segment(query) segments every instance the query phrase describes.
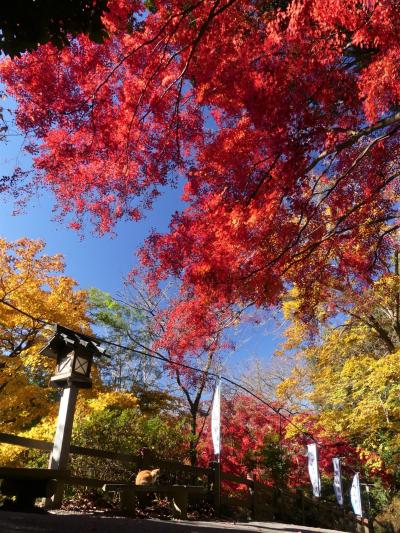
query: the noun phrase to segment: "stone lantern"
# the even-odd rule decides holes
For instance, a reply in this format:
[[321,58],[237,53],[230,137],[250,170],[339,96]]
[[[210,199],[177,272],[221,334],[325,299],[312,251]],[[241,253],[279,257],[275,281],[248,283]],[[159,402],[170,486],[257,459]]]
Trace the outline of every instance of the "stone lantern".
[[[39,353],[57,360],[56,372],[50,379],[51,384],[62,389],[57,425],[52,452],[50,457],[49,468],[56,470],[66,470],[68,465],[70,446],[76,402],[79,388],[92,388],[92,382],[90,375],[93,357],[105,355],[105,350],[94,338],[57,325],[53,336],[45,347]],[[46,500],[46,507],[56,508],[61,506],[64,488],[63,482],[58,481],[56,491],[52,500]]]
[[52,385],[64,388],[73,384],[78,388],[91,388],[92,384],[90,376],[91,367],[94,355],[104,355],[104,349],[92,338],[83,334],[77,333],[64,327],[57,325],[54,335],[47,345],[39,353],[57,360],[56,374],[50,378],[50,382]]

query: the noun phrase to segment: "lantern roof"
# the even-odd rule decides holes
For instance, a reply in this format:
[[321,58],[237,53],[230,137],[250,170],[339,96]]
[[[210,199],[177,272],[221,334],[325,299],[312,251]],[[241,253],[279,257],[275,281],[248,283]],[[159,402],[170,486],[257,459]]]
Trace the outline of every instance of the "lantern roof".
[[54,329],[53,336],[45,347],[41,349],[39,353],[52,358],[57,359],[57,355],[64,351],[68,352],[78,348],[81,353],[84,352],[91,356],[105,356],[105,348],[101,346],[101,342],[94,337],[77,332],[63,326],[56,324]]

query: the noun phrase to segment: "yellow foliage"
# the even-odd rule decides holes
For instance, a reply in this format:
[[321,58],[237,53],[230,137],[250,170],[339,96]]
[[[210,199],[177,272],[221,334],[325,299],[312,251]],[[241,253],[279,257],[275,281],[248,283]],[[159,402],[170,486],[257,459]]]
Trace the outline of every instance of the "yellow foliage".
[[348,320],[339,327],[325,324],[315,338],[308,337],[294,309],[292,321],[285,333],[286,337],[283,347],[296,362],[288,378],[277,387],[277,394],[279,399],[294,407],[302,405],[316,413],[319,426],[323,428],[327,436],[343,436],[358,444],[370,470],[379,470],[382,466],[381,454],[389,461],[400,463],[399,445],[400,421],[400,335],[397,317],[398,296],[400,292],[400,276],[388,273],[376,281],[360,295],[348,288],[338,291],[335,297],[336,308],[351,311]]
[[[59,395],[56,389],[48,387],[49,377],[54,371],[55,361],[38,353],[52,334],[52,329],[42,324],[41,319],[60,324],[75,330],[90,333],[89,324],[86,314],[87,300],[86,292],[77,290],[75,281],[64,275],[64,265],[61,255],[48,256],[44,254],[44,242],[25,239],[10,243],[0,238],[0,431],[52,442],[54,437],[59,405],[58,401]],[[98,369],[93,364],[92,371],[94,390],[81,391],[78,398],[75,425],[92,413],[109,409],[138,407],[138,400],[132,393],[102,391]],[[4,444],[0,446],[0,463],[23,466],[28,449]],[[3,303],[8,303],[23,310],[39,320],[35,320],[16,311]]]
[[89,408],[93,411],[102,411],[105,409],[113,409],[118,408],[123,409],[134,408],[138,406],[138,399],[132,393],[119,391],[111,391],[99,394],[94,398],[87,401]]
[[[41,419],[38,423],[28,430],[17,433],[19,436],[52,442],[54,438],[58,409],[58,404],[52,404],[48,405],[48,410],[49,414]],[[15,445],[1,444],[0,447],[0,463],[4,465],[15,466],[25,466],[23,460],[24,455],[27,453],[27,448],[16,446]]]
[[277,396],[285,405],[289,404],[292,408],[297,409],[301,404],[304,397],[304,392],[307,388],[306,383],[308,379],[308,375],[305,369],[301,367],[295,367],[289,376],[276,386],[275,392]]
[[382,459],[377,454],[363,448],[359,446],[357,450],[358,455],[370,471],[381,471],[384,466]]
[[[304,405],[308,411],[313,411],[313,415],[327,437],[345,437],[358,446],[359,455],[371,472],[381,470],[383,466],[382,456],[385,458],[385,468],[390,472],[399,467],[400,431],[400,335],[397,321],[398,311],[398,296],[400,292],[400,276],[387,274],[374,282],[369,289],[364,291],[361,295],[347,287],[335,293],[335,304],[338,309],[351,311],[348,320],[340,327],[325,324],[314,338],[309,337],[296,313],[296,309],[292,307],[292,321],[285,333],[286,337],[283,347],[295,361],[290,376],[277,387],[277,397],[293,407]],[[293,433],[293,429],[288,426],[288,431]]]
[[288,291],[282,305],[282,309],[283,315],[286,320],[290,320],[294,318],[294,314],[298,309],[300,304],[299,297],[299,289],[295,286],[290,290]]
[[[92,393],[93,398],[80,392],[78,399],[74,422],[74,427],[78,427],[82,420],[88,417],[93,413],[117,408],[122,409],[133,408],[138,407],[138,400],[132,393],[112,391],[110,392],[103,392],[98,390]],[[54,438],[56,427],[58,411],[58,402],[56,403],[48,404],[48,414],[30,429],[18,433],[20,436],[52,442]],[[27,449],[22,447],[5,444],[0,444],[0,464],[12,466],[23,466]]]
[[308,428],[306,426],[304,417],[300,416],[293,416],[291,420],[292,424],[287,424],[285,431],[285,438],[288,439],[294,438],[298,436],[303,432],[307,432]]
[[[71,278],[63,275],[64,265],[62,256],[58,254],[51,256],[43,254],[44,242],[24,238],[11,243],[0,238],[0,301],[6,301],[36,317],[45,318],[51,322],[60,323],[68,327],[88,331],[88,323],[85,317],[86,307],[86,292],[75,290],[77,283]],[[0,310],[1,324],[5,323],[7,328],[14,326],[31,326],[32,320],[3,305]]]
[[[0,431],[18,434],[28,430],[49,414],[54,400],[54,390],[47,387],[50,375],[54,372],[55,361],[38,354],[52,333],[49,327],[43,325],[40,319],[59,324],[78,330],[89,332],[88,320],[86,316],[87,296],[85,291],[76,290],[76,282],[71,278],[64,275],[64,263],[61,255],[44,255],[44,242],[25,238],[10,243],[0,238]],[[11,304],[40,320],[35,320],[18,312],[6,304]]]

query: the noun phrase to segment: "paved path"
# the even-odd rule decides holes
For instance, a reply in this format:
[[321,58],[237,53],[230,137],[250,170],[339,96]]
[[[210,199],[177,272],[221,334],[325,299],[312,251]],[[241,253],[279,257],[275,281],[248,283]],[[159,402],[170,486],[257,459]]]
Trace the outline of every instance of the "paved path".
[[89,516],[75,513],[63,514],[34,514],[0,511],[0,533],[221,533],[226,530],[238,533],[344,533],[331,530],[267,522],[234,523],[230,522],[201,522],[146,520],[140,520],[118,517]]

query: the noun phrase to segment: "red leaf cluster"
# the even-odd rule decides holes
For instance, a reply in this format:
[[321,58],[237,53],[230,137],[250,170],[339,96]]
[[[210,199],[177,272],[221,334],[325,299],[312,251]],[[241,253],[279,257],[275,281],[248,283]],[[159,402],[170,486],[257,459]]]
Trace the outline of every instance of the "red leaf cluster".
[[18,101],[17,126],[36,137],[35,177],[55,192],[61,213],[73,212],[80,220],[90,214],[101,232],[108,231],[121,216],[138,219],[165,184],[184,179],[187,208],[173,218],[168,234],[150,236],[141,255],[154,283],[172,274],[181,278],[184,293],[217,306],[251,301],[259,305],[276,303],[285,287],[294,283],[307,292],[310,308],[322,296],[328,282],[349,275],[363,284],[380,267],[390,245],[398,188],[400,73],[397,62],[400,52],[400,22],[396,0],[309,0],[270,2],[239,0],[156,1],[111,0],[104,22],[110,37],[102,44],[95,44],[83,35],[59,52],[50,44],[13,61],[4,59],[0,71],[8,92]]
[[[361,471],[363,475],[376,475],[386,481],[390,478],[383,469],[372,471],[365,465],[367,458],[347,441],[339,436],[335,439],[329,438],[324,435],[323,429],[313,422],[313,414],[304,414],[302,423],[305,433],[292,431],[293,436],[287,437],[287,430],[292,421],[292,417],[287,415],[279,420],[279,415],[266,406],[252,398],[243,394],[237,393],[229,399],[224,397],[221,412],[221,457],[222,469],[226,472],[245,477],[254,472],[259,480],[271,485],[273,481],[265,467],[259,454],[265,444],[264,439],[274,435],[276,447],[280,443],[285,455],[289,460],[287,482],[290,487],[310,486],[306,453],[308,444],[313,442],[311,435],[318,444],[319,468],[321,476],[327,479],[332,479],[333,475],[332,457],[342,457],[342,473],[345,478],[351,479],[355,471]],[[203,464],[207,465],[213,458],[210,424],[205,429],[202,441],[200,458]],[[297,417],[296,422],[298,428],[300,423]]]

